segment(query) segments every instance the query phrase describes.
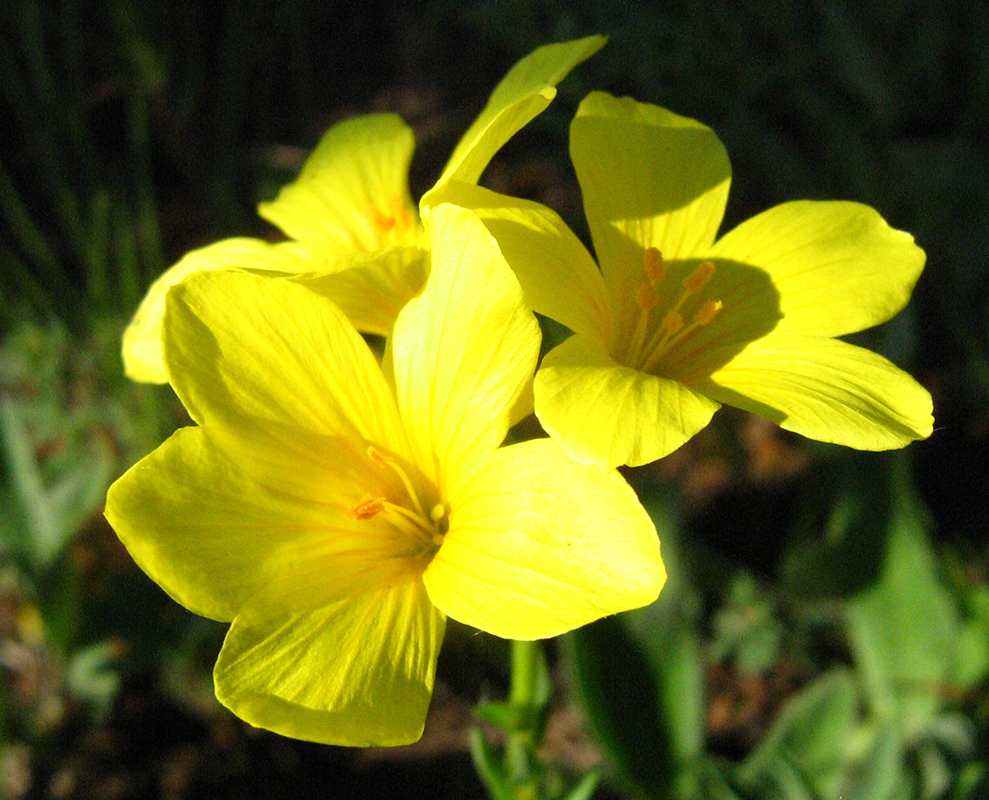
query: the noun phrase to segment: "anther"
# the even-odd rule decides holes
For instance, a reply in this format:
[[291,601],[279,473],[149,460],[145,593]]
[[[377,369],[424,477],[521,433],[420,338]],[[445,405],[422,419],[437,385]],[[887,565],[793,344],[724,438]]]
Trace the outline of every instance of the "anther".
[[683,285],[688,294],[695,294],[708,283],[715,271],[715,266],[713,262],[709,261],[705,261],[700,264],[691,274],[684,279]]
[[661,328],[664,332],[664,336],[674,336],[681,331],[684,326],[684,318],[678,311],[671,311],[664,316],[661,324]]
[[722,301],[713,301],[709,300],[699,309],[694,320],[693,325],[698,326],[708,325],[719,312],[723,306]]
[[650,283],[654,285],[662,280],[665,276],[666,270],[662,255],[660,250],[654,247],[645,248],[643,255],[643,267],[648,279]]
[[348,511],[348,515],[355,520],[366,520],[372,518],[382,511],[385,501],[385,497],[376,497],[372,495],[368,495]]
[[647,312],[659,305],[660,297],[654,286],[648,283],[642,283],[636,291],[636,303],[641,311]]

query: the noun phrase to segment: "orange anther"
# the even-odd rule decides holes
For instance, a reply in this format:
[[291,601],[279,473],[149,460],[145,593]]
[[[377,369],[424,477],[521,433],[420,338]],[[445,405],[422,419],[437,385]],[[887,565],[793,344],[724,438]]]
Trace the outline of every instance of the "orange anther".
[[688,293],[693,294],[699,291],[705,285],[709,282],[715,271],[715,266],[713,262],[709,261],[704,261],[682,282],[684,287]]
[[385,501],[385,497],[375,497],[372,495],[368,495],[348,511],[348,515],[355,520],[366,520],[371,518],[378,514],[382,509]]
[[683,329],[684,325],[684,318],[679,312],[671,311],[662,320],[661,326],[667,335],[675,335]]
[[666,270],[661,251],[654,247],[645,248],[643,255],[643,267],[649,281],[654,285],[664,278]]
[[638,287],[636,291],[636,302],[641,311],[647,312],[658,305],[660,299],[658,294],[651,284],[645,283]]
[[724,305],[721,301],[712,301],[708,300],[699,310],[695,319],[694,324],[700,326],[706,325],[712,321]]

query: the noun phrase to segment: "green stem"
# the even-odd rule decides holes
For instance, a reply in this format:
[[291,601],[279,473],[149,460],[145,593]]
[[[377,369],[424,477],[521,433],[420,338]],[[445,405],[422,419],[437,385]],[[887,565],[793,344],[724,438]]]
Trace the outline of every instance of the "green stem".
[[[511,654],[511,683],[509,699],[511,705],[519,714],[520,724],[509,732],[506,747],[506,766],[512,783],[520,787],[534,782],[533,761],[537,745],[536,738],[537,695],[541,654],[539,642],[513,640]],[[532,787],[535,791],[532,796],[538,796],[537,787]]]

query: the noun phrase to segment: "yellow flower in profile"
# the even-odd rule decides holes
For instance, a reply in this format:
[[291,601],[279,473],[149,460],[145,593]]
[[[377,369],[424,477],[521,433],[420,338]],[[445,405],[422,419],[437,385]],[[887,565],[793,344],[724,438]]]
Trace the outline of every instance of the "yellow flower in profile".
[[926,390],[884,358],[835,338],[884,322],[905,306],[926,259],[909,234],[890,228],[875,210],[857,203],[797,201],[771,208],[716,239],[729,190],[730,166],[724,147],[710,128],[659,107],[594,92],[581,105],[571,128],[571,153],[599,266],[557,215],[542,206],[455,182],[443,189],[444,198],[478,211],[513,266],[533,309],[569,327],[575,334],[546,355],[534,382],[535,410],[545,429],[576,459],[608,467],[646,464],[675,450],[706,425],[722,402],[745,409],[810,438],[870,450],[897,448],[932,432],[931,398]]
[[180,430],[111,486],[105,515],[139,565],[175,599],[196,613],[231,623],[214,672],[217,698],[251,724],[297,738],[343,745],[394,745],[415,741],[422,731],[447,616],[500,636],[519,639],[548,637],[656,599],[665,577],[655,527],[621,476],[572,461],[551,438],[501,447],[516,399],[529,389],[538,354],[540,332],[514,275],[476,215],[451,205],[429,209],[432,269],[424,290],[399,313],[384,369],[336,304],[303,283],[240,271],[206,272],[191,276],[168,292],[163,335],[167,375],[197,426]]
[[[318,290],[332,297],[361,332],[387,336],[403,304],[420,292],[427,273],[423,228],[408,189],[408,171],[414,148],[413,131],[395,114],[372,114],[343,121],[326,132],[295,181],[284,187],[273,201],[259,204],[259,214],[284,232],[290,240],[276,245],[254,238],[232,238],[192,251],[159,277],[150,288],[123,336],[123,358],[126,375],[137,382],[166,383],[166,375],[161,353],[161,322],[168,289],[195,271],[245,269],[307,276],[318,283]],[[475,183],[496,152],[517,132],[549,105],[556,93],[555,85],[606,42],[603,36],[596,36],[541,47],[517,63],[498,84],[484,109],[458,143],[435,186],[419,203],[425,209],[431,197],[450,180]]]

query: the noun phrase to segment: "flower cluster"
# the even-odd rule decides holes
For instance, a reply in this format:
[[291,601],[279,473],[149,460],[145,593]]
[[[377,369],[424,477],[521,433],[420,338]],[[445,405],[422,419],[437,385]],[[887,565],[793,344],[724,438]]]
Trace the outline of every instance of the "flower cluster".
[[[181,604],[201,615],[232,623],[215,667],[216,696],[247,722],[298,738],[349,746],[414,742],[422,732],[447,616],[506,639],[546,638],[656,599],[665,578],[655,526],[615,466],[644,464],[671,452],[707,423],[719,403],[733,403],[814,438],[870,449],[897,447],[931,432],[930,397],[910,377],[877,355],[832,338],[882,322],[904,306],[924,261],[909,235],[889,228],[872,209],[852,203],[792,203],[770,210],[716,239],[728,190],[729,163],[710,129],[663,109],[594,92],[582,103],[572,127],[571,144],[598,263],[552,210],[481,188],[476,183],[496,150],[552,100],[557,82],[605,41],[594,37],[539,49],[511,69],[456,149],[435,186],[414,206],[407,187],[412,132],[392,114],[343,121],[327,133],[297,179],[259,212],[287,233],[285,243],[230,239],[190,253],[153,285],[124,336],[125,370],[136,380],[171,383],[196,425],[180,430],[113,484],[105,514],[139,565]],[[533,310],[563,323],[574,334],[537,364],[541,334]],[[533,409],[550,437],[504,445],[510,427]],[[387,337],[383,358],[375,357],[361,333]]]

